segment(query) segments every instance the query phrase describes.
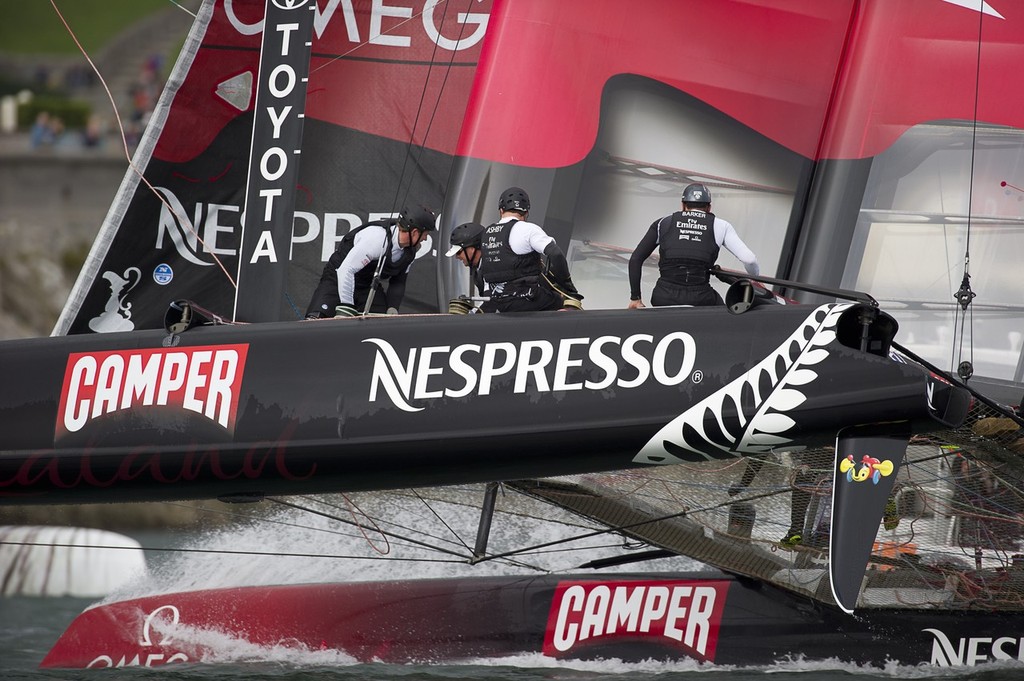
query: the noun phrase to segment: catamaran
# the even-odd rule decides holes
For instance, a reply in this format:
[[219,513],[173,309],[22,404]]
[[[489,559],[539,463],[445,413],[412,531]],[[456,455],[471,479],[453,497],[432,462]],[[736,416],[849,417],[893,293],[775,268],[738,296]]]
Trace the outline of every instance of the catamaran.
[[[437,661],[535,653],[557,657],[671,658],[726,664],[767,664],[782,657],[960,665],[1022,657],[1020,401],[1024,377],[1019,300],[1011,277],[1024,234],[1016,178],[1024,142],[1016,68],[1024,54],[1024,14],[995,2],[762,0],[748,3],[658,1],[571,0],[378,2],[209,0],[202,5],[149,126],[52,337],[0,343],[6,381],[0,392],[0,504],[213,499],[251,501],[297,495],[485,485],[479,533],[466,562],[483,562],[499,487],[567,510],[660,555],[689,556],[715,572],[608,572],[628,559],[594,560],[573,573],[250,586],[159,594],[86,609],[41,663],[48,667],[148,666],[219,659],[204,630],[260,645],[336,650],[360,660]],[[466,269],[443,256],[448,232],[467,220],[494,222],[498,193],[511,184],[530,190],[532,214],[563,245],[586,311],[492,315],[447,314],[449,299],[472,294]],[[717,269],[725,307],[628,310],[627,257],[648,223],[677,209],[681,188],[694,180],[713,188],[713,209],[732,220],[773,278]],[[344,234],[364,221],[394,215],[412,200],[439,212],[439,242],[420,249],[403,314],[309,321],[301,316],[323,264]]]

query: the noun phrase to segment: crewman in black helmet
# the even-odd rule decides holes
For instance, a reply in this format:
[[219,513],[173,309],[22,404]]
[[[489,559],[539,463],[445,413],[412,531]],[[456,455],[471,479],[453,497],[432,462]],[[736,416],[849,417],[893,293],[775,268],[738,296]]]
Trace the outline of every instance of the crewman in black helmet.
[[[407,207],[398,217],[368,222],[352,230],[344,236],[325,266],[319,283],[307,308],[305,319],[355,316],[363,312],[373,287],[374,293],[369,313],[383,313],[399,309],[404,297],[407,275],[421,244],[436,227],[434,213],[425,207]],[[373,284],[379,265],[380,280]]]
[[482,256],[481,245],[485,227],[477,223],[464,223],[454,229],[450,237],[450,248],[446,253],[446,257],[457,257],[460,261],[474,272],[479,265]]
[[566,259],[556,242],[539,225],[526,221],[530,208],[530,200],[525,190],[518,187],[510,187],[502,193],[498,203],[499,221],[484,229],[481,246],[480,274],[484,281],[490,299],[481,306],[483,312],[508,312],[542,310],[582,309],[580,295],[572,281]]
[[654,306],[677,305],[707,306],[725,304],[720,295],[711,287],[709,270],[716,262],[722,245],[743,264],[747,273],[757,276],[760,270],[756,256],[739,237],[731,223],[711,213],[711,193],[703,183],[692,183],[685,187],[681,201],[682,210],[654,221],[633,252],[629,262],[630,310],[645,307],[641,295],[641,274],[644,261],[658,248],[660,276],[652,293],[651,302]]
[[[450,248],[446,253],[446,257],[455,257],[469,269],[472,285],[480,296],[485,295],[485,286],[478,269],[482,254],[481,243],[485,226],[471,222],[459,225],[453,230],[449,240]],[[463,314],[479,312],[472,299],[464,294],[449,301],[449,313]]]

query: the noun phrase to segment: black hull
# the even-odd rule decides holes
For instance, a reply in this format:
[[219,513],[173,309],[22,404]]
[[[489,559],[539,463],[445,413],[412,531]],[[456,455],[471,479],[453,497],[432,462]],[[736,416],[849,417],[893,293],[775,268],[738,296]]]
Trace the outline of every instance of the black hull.
[[863,342],[857,305],[823,306],[768,306],[735,316],[721,308],[477,316],[440,315],[198,327],[178,335],[155,331],[76,336],[8,342],[0,346],[7,383],[0,397],[0,503],[77,503],[378,489],[546,476],[624,468],[643,464],[744,456],[776,445],[830,444],[843,426],[901,420],[917,433],[964,419],[967,394],[886,351],[896,325],[882,313]]

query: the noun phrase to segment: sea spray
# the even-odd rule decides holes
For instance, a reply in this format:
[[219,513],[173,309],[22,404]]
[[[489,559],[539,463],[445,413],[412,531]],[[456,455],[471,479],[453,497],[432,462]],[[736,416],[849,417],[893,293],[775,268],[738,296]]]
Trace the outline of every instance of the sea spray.
[[[469,564],[479,522],[483,485],[297,498],[286,498],[287,502],[316,512],[266,501],[253,505],[224,507],[240,514],[238,521],[199,533],[151,562],[150,576],[133,582],[104,600],[109,602],[163,593],[240,586],[523,574],[570,571],[591,559],[623,554],[624,540],[619,534],[594,532],[604,529],[554,507],[510,491],[499,493],[488,544],[490,556],[532,546],[541,548],[508,558]],[[700,570],[700,564],[683,557],[642,563],[642,570]],[[586,534],[584,539],[557,543],[553,542]]]

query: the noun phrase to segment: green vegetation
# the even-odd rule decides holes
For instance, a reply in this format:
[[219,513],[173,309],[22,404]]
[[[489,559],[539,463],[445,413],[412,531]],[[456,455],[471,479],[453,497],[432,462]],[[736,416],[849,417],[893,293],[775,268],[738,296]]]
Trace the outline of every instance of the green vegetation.
[[100,48],[124,28],[157,10],[174,7],[170,0],[53,0],[53,4],[48,0],[0,0],[0,51],[7,53],[61,55],[78,54],[79,50],[54,8],[55,3],[66,23],[88,53]]
[[90,108],[87,103],[52,95],[40,95],[25,104],[19,105],[17,111],[17,124],[19,129],[25,130],[30,127],[40,112],[46,112],[59,118],[68,129],[80,129],[85,127],[90,113]]

